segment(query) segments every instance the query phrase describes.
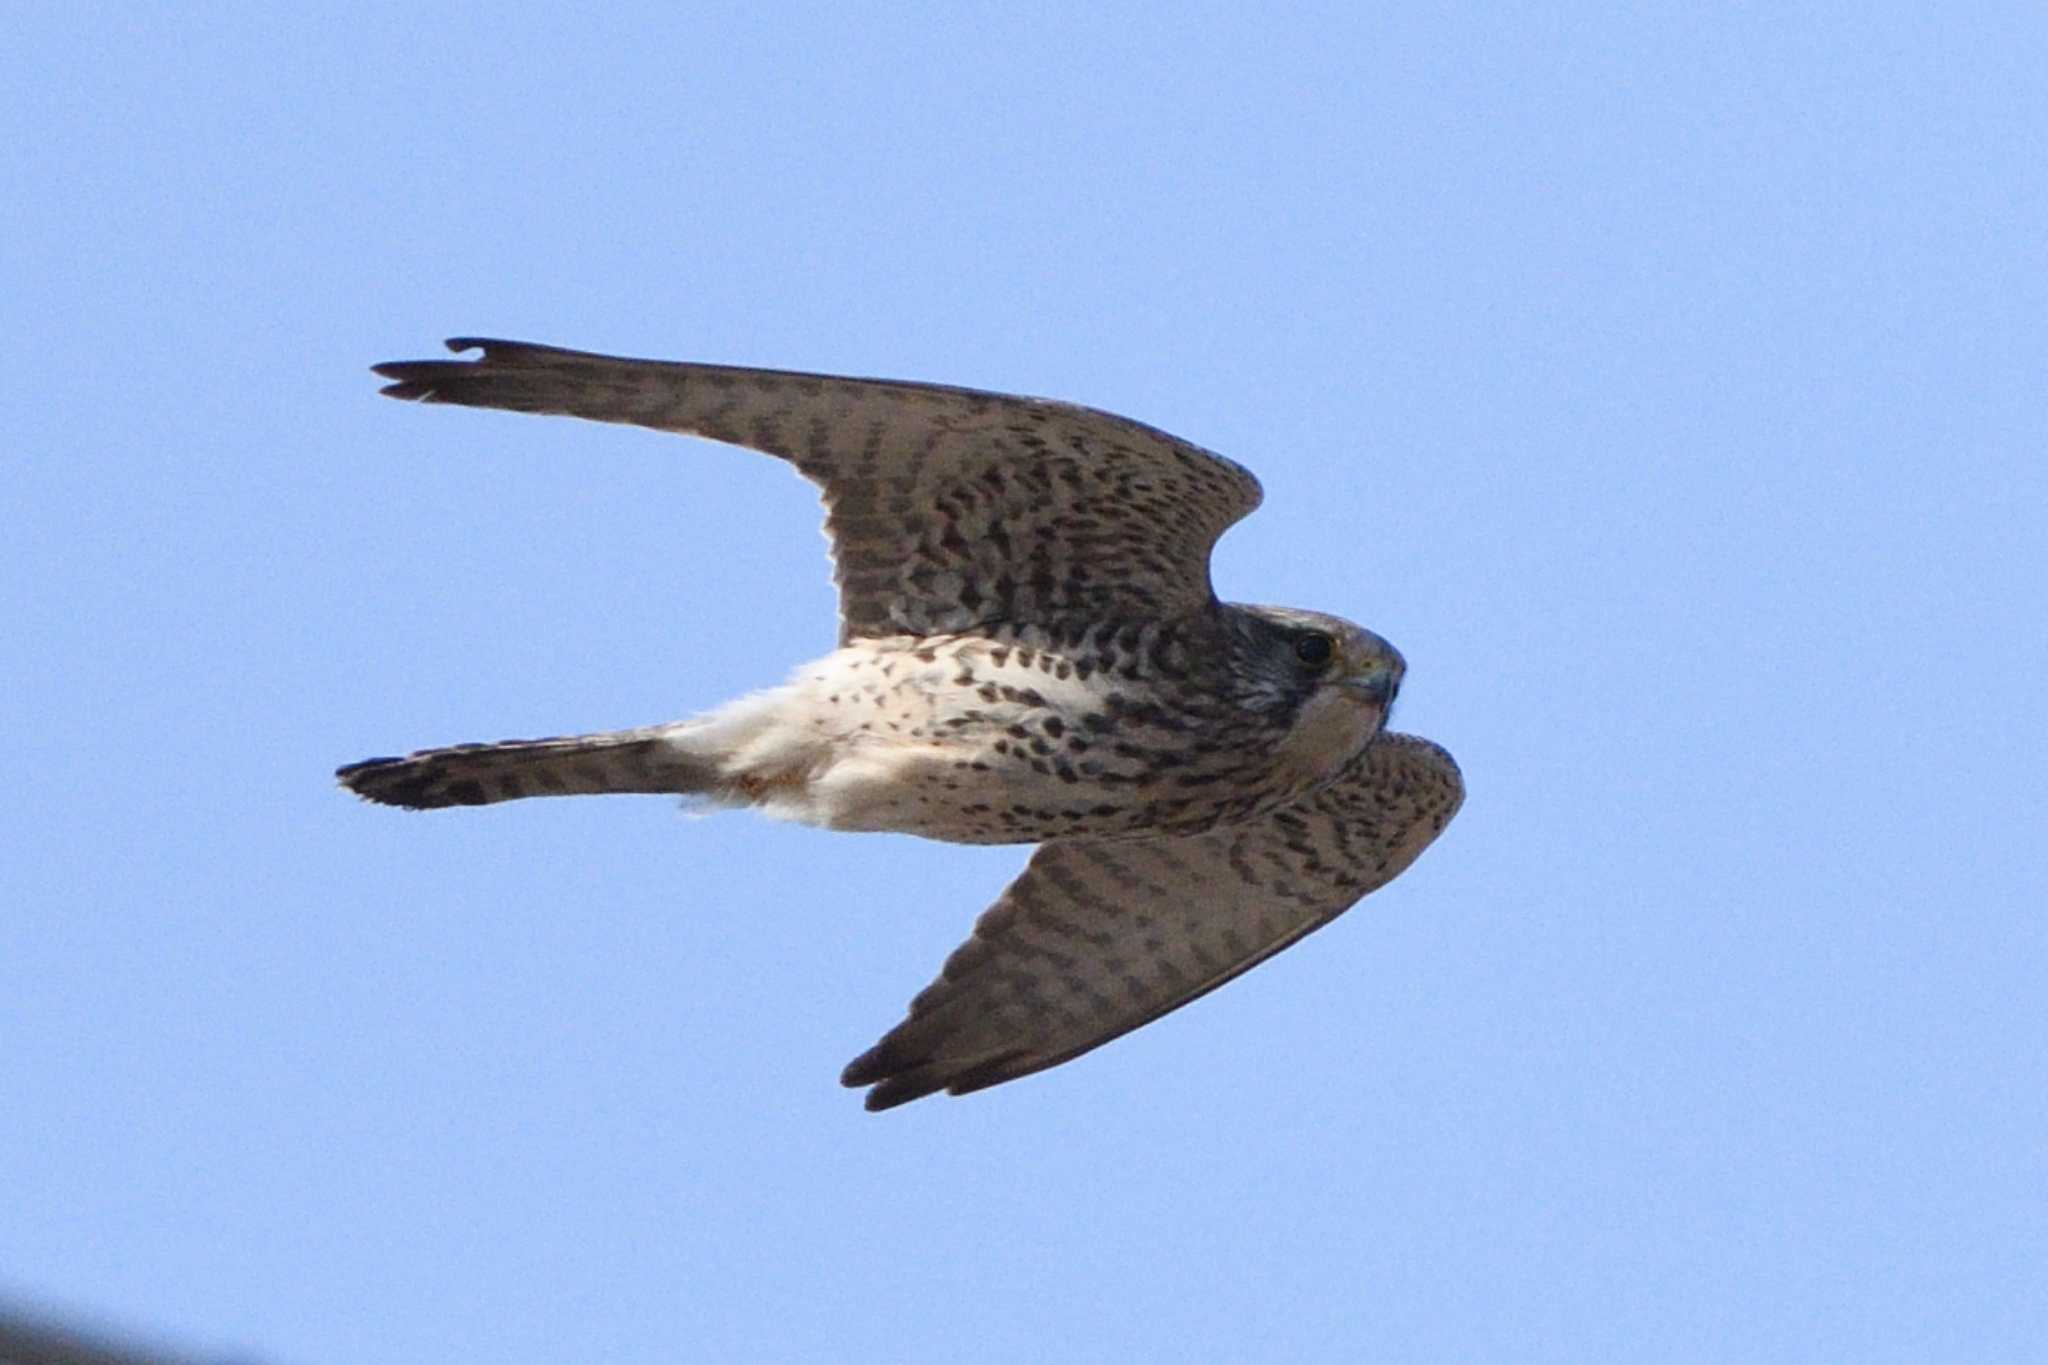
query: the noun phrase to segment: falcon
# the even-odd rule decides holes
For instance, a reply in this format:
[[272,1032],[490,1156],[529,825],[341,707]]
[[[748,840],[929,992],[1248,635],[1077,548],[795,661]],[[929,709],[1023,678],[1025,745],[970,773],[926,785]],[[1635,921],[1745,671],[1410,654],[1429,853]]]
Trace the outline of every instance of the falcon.
[[945,386],[612,357],[517,342],[460,338],[447,345],[479,357],[376,365],[393,398],[625,423],[749,448],[784,459],[821,490],[840,601],[838,646],[782,683],[687,720],[613,732],[430,749],[341,767],[339,782],[370,801],[417,810],[594,793],[666,793],[838,830],[903,832],[956,843],[1036,843],[1028,863],[894,1027],[841,1076],[876,1111],[944,1090],[957,1096],[1058,1065],[1199,997],[1319,928],[1406,869],[1446,826],[1463,799],[1460,770],[1440,746],[1384,729],[1406,666],[1388,641],[1341,618],[1298,609],[1220,603],[1208,574],[1214,542],[1261,501],[1259,482],[1240,465],[1147,425],[1087,407]]

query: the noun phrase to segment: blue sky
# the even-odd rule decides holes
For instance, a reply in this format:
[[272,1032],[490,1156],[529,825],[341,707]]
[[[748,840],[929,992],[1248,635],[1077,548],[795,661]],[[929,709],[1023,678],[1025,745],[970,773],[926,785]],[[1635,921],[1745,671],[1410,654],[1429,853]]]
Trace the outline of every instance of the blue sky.
[[[0,396],[7,418],[0,650],[9,739],[0,758],[0,1300],[195,1348],[279,1362],[590,1359],[1747,1361],[2013,1359],[2046,1350],[2048,730],[2043,721],[2048,335],[2048,21],[2036,6],[1785,7],[787,7],[29,7],[13,15],[0,97]],[[833,835],[625,797],[413,816],[361,806],[332,787],[335,764],[417,745],[670,720],[772,680],[831,644],[833,606],[811,490],[764,457],[640,432],[380,401],[366,367],[468,332],[634,354],[918,378],[1074,399],[1130,414],[1237,457],[1264,479],[1267,504],[1218,548],[1223,595],[1338,611],[1389,636],[1411,664],[1398,721],[1458,754],[1468,806],[1416,868],[1336,926],[1192,1008],[1039,1078],[875,1117],[836,1084],[1020,865],[1024,852]]]

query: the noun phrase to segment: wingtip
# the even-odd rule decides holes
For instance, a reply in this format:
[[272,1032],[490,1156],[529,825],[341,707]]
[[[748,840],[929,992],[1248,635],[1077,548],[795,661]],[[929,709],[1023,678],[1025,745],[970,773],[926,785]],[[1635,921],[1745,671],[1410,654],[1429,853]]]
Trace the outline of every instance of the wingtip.
[[862,1104],[868,1112],[880,1112],[906,1104],[946,1088],[945,1078],[934,1075],[930,1062],[912,1063],[895,1053],[885,1039],[848,1063],[841,1073],[840,1083],[849,1088],[869,1087]]
[[[468,367],[442,360],[410,360],[378,363],[370,367],[373,374],[392,381],[379,389],[380,395],[400,400],[430,402],[441,401],[442,388],[439,382],[454,377],[454,371]],[[489,348],[503,344],[485,338],[449,338],[445,343],[447,349],[458,354],[473,350],[485,350],[487,359]]]
[[[410,360],[378,363],[370,367],[372,373],[391,382],[379,389],[381,395],[401,400],[434,401],[439,394],[432,376],[448,374],[451,362],[435,360]],[[470,337],[448,338],[444,344],[449,351],[458,354],[473,351],[485,352],[478,360],[488,359],[492,349],[509,347],[514,344],[488,338]]]
[[863,1103],[869,1112],[879,1112],[941,1092],[957,1097],[1013,1080],[1042,1068],[1043,1064],[1031,1065],[1025,1049],[1009,1049],[968,1064],[950,1063],[931,1056],[912,1057],[893,1047],[887,1038],[849,1063],[841,1073],[841,1084],[851,1088],[870,1087]]
[[844,1067],[840,1076],[840,1085],[849,1088],[859,1088],[871,1085],[883,1079],[889,1070],[881,1058],[882,1047],[877,1045],[854,1058]]
[[401,400],[430,401],[435,397],[435,387],[426,376],[431,374],[433,369],[445,366],[448,362],[436,361],[395,361],[378,363],[370,367],[372,374],[391,381],[379,389],[380,395]]
[[926,1097],[945,1089],[943,1080],[902,1076],[885,1079],[868,1090],[863,1102],[864,1109],[871,1113],[883,1112]]

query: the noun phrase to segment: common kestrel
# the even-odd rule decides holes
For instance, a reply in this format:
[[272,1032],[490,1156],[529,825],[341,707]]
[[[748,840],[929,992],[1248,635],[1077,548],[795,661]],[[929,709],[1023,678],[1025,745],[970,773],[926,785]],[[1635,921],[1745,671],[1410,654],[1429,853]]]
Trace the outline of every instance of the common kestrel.
[[1386,640],[1339,618],[1294,609],[1219,603],[1207,570],[1214,541],[1261,501],[1259,483],[1240,465],[1148,426],[1088,407],[949,387],[618,358],[500,340],[454,339],[449,348],[481,359],[379,364],[391,397],[627,423],[751,448],[783,458],[821,488],[842,606],[838,648],[776,686],[684,721],[616,732],[436,749],[342,767],[340,782],[371,801],[418,809],[577,793],[673,793],[840,830],[887,830],[964,843],[1038,843],[1029,861],[898,1024],[842,1074],[877,1111],[944,1089],[958,1095],[1060,1064],[1202,995],[1321,926],[1404,870],[1443,829],[1463,799],[1460,770],[1441,747],[1382,729],[1406,665]]

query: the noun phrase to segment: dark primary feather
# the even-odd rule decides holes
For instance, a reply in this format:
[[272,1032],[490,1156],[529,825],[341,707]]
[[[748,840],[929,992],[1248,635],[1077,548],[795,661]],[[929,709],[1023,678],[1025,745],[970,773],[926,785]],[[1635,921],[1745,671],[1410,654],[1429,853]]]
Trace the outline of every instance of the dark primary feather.
[[1080,406],[943,386],[610,357],[509,341],[458,337],[447,344],[455,351],[482,350],[480,359],[393,362],[376,366],[393,398],[583,417],[705,437],[783,457],[822,489],[841,596],[841,639],[963,631],[992,622],[1173,617],[1212,602],[1207,560],[1217,537],[1261,500],[1255,477],[1235,463],[1138,422]]
[[946,963],[939,978],[913,1001],[907,1018],[844,1070],[843,1084],[870,1087],[867,1108],[886,1109],[941,1090],[959,1095],[1057,1065],[1199,998],[1325,924],[1405,869],[1442,831],[1462,803],[1463,783],[1456,764],[1442,748],[1413,736],[1384,734],[1331,784],[1261,819],[1199,835],[1117,840],[1065,840],[1046,843]]

